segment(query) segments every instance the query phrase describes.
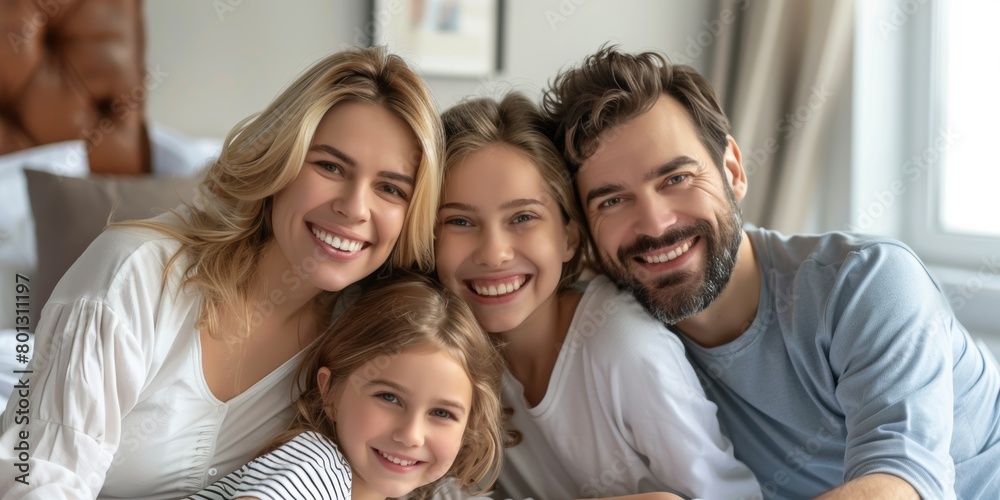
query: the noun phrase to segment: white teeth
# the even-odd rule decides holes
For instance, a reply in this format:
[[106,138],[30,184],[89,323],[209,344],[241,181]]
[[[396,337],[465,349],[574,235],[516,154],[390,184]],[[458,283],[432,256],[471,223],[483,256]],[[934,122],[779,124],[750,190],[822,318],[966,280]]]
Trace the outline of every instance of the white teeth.
[[669,252],[657,255],[642,257],[648,263],[660,263],[673,260],[682,255],[690,248],[691,244],[689,241],[679,247],[674,249]]
[[409,461],[400,459],[396,457],[390,456],[384,452],[380,451],[379,452],[385,459],[398,465],[407,466],[413,465],[417,463],[417,461]]
[[473,283],[473,287],[477,294],[484,296],[497,296],[509,294],[516,290],[518,290],[525,280],[524,276],[519,276],[509,282],[484,286]]
[[363,245],[364,243],[335,236],[313,226],[312,231],[317,238],[323,241],[332,247],[347,252],[357,252]]

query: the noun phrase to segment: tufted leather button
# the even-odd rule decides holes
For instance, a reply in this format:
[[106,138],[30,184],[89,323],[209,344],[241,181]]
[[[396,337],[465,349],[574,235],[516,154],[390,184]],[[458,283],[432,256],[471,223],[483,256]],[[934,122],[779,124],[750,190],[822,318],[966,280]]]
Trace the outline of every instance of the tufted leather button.
[[[0,154],[54,142],[83,139],[86,143],[91,170],[96,173],[138,174],[150,171],[150,155],[145,123],[145,100],[148,95],[144,50],[142,6],[139,0],[0,0],[0,32],[5,35],[0,47],[0,131]],[[123,96],[141,96],[140,100],[128,97],[128,113],[115,113],[115,101]]]

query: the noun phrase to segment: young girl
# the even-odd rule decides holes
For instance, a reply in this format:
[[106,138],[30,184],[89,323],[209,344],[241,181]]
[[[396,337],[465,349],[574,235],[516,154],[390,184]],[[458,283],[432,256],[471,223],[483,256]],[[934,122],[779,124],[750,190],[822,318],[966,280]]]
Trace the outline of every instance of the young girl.
[[483,98],[459,104],[443,115],[447,143],[444,192],[438,216],[437,271],[442,283],[468,302],[481,326],[503,340],[506,365],[503,400],[514,412],[510,424],[524,436],[521,443],[507,450],[498,488],[511,498],[581,498],[660,492],[634,498],[677,498],[671,493],[708,498],[759,498],[760,489],[749,469],[734,458],[731,445],[720,433],[713,404],[707,400],[678,339],[603,276],[596,277],[582,292],[568,286],[579,277],[581,255],[587,247],[585,227],[559,154],[543,132],[542,121],[533,103],[514,93],[498,103]]
[[[292,413],[291,383],[303,349],[330,324],[336,293],[370,275],[384,265],[428,269],[433,267],[433,226],[440,186],[441,123],[423,82],[402,61],[379,47],[344,51],[317,62],[259,114],[238,124],[228,137],[220,157],[209,169],[194,206],[147,221],[111,228],[98,237],[62,279],[41,313],[32,362],[27,415],[4,412],[0,432],[0,489],[9,498],[172,498],[198,491],[249,461],[267,441],[287,425]],[[24,482],[11,452],[23,441],[30,450]]]
[[415,498],[431,492],[434,482],[446,475],[456,477],[461,486],[490,485],[498,475],[502,451],[499,396],[502,362],[465,303],[425,279],[413,276],[393,280],[363,295],[345,311],[332,330],[309,348],[299,368],[301,395],[296,404],[297,413],[288,429],[271,442],[270,451],[191,498],[214,499],[245,497],[264,499],[288,498],[291,491],[295,499],[380,499],[401,497],[416,490]]

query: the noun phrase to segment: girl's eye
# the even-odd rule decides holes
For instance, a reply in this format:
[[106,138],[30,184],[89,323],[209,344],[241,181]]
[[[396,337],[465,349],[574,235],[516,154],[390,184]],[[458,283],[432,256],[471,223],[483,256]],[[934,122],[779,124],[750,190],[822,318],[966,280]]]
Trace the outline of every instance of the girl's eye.
[[598,204],[598,208],[607,208],[618,204],[622,202],[622,198],[618,197],[612,197],[614,198],[609,198],[603,201]]
[[448,219],[444,221],[444,224],[453,225],[461,227],[471,227],[471,222],[466,219],[457,217],[455,218]]
[[446,419],[457,420],[454,415],[450,412],[446,410],[440,409],[435,409],[431,411],[431,415],[440,418]]
[[512,222],[516,224],[528,222],[537,218],[533,215],[529,214],[519,214],[514,217]]
[[385,401],[390,403],[397,404],[399,401],[397,396],[391,393],[380,393],[375,396]]

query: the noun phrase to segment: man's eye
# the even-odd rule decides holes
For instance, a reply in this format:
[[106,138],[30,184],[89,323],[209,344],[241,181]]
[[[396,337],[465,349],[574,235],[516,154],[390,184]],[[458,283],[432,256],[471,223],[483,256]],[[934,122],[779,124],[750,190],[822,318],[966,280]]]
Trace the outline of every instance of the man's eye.
[[679,174],[681,175],[676,175],[669,178],[667,182],[668,185],[674,185],[679,183],[683,181],[688,178],[688,174]]
[[598,204],[598,208],[605,208],[613,206],[621,203],[622,199],[619,197],[610,198],[605,200]]

